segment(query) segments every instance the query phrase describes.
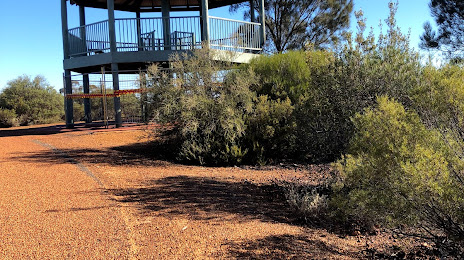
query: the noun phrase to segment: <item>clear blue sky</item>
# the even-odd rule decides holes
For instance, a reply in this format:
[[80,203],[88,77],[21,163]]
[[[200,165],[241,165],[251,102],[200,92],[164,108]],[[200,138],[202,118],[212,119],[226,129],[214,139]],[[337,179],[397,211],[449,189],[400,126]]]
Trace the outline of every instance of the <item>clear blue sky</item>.
[[[60,0],[38,1],[8,1],[0,0],[0,89],[4,88],[8,81],[22,75],[28,75],[32,77],[41,74],[57,89],[62,88],[62,62],[63,54],[62,50]],[[411,46],[417,48],[423,23],[428,20],[432,21],[428,5],[429,0],[399,0],[399,7],[397,15],[398,24],[405,34],[411,27]],[[388,17],[388,0],[355,0],[355,10],[362,9],[367,20],[367,26],[377,29],[380,21]],[[107,18],[105,10],[87,8],[87,23],[103,20]],[[69,28],[78,27],[78,9],[73,6],[68,8],[69,22]],[[235,14],[235,18],[228,13],[228,7],[210,11],[211,15],[233,18],[242,19],[241,14]],[[133,17],[135,14],[117,13],[115,17]]]

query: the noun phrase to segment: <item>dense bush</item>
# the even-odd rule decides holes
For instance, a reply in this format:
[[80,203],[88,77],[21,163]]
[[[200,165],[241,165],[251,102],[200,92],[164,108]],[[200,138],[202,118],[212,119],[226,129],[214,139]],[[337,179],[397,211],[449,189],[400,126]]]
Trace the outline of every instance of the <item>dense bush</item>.
[[254,77],[252,72],[244,74],[233,72],[228,73],[226,78],[222,81],[221,71],[228,69],[227,64],[210,59],[210,52],[206,49],[196,51],[192,57],[178,56],[172,58],[172,71],[168,72],[159,71],[156,67],[151,67],[150,72],[153,82],[150,87],[152,103],[156,104],[155,113],[155,120],[162,123],[174,124],[172,128],[162,130],[169,131],[179,142],[178,158],[184,161],[190,161],[202,164],[230,164],[239,163],[247,151],[240,144],[246,130],[245,119],[252,109],[253,92],[248,87],[254,83]]
[[328,116],[326,107],[328,100],[322,95],[326,95],[325,90],[335,81],[331,71],[335,59],[333,53],[322,51],[300,52],[296,51],[270,56],[263,56],[252,61],[249,65],[245,65],[243,69],[252,69],[258,77],[260,84],[251,87],[269,106],[274,105],[265,110],[261,108],[259,118],[255,118],[250,122],[253,126],[253,120],[259,119],[259,126],[263,129],[265,125],[274,135],[268,135],[258,132],[253,141],[263,150],[262,155],[269,160],[281,158],[308,159],[308,157],[317,153],[322,157],[322,150],[320,145],[321,139],[315,138],[315,134],[325,127],[320,124],[322,117]]
[[[427,234],[437,237],[443,234],[457,241],[464,239],[464,199],[462,177],[464,164],[448,146],[438,131],[426,128],[415,111],[408,111],[399,103],[391,100],[386,97],[380,97],[376,107],[367,109],[361,114],[356,114],[353,121],[356,130],[355,135],[351,142],[349,153],[338,164],[343,180],[337,187],[338,194],[332,201],[336,209],[343,211],[343,216],[361,220],[365,223],[378,224],[390,224],[397,225],[401,224],[416,225],[425,230]],[[463,140],[454,140],[459,143]]]
[[[389,95],[408,107],[412,106],[411,93],[421,83],[422,71],[418,54],[410,49],[408,36],[402,34],[397,26],[394,17],[397,6],[391,5],[391,15],[386,21],[388,29],[386,34],[381,33],[377,42],[371,34],[364,38],[365,27],[361,12],[357,13],[359,31],[354,38],[347,34],[347,43],[334,51],[315,50],[304,52],[291,52],[269,56],[263,56],[242,67],[255,71],[260,83],[252,88],[259,95],[267,96],[270,102],[281,102],[288,99],[291,113],[286,115],[280,123],[272,125],[273,132],[280,134],[266,140],[254,140],[264,150],[263,154],[269,159],[285,158],[286,157],[313,162],[332,161],[338,158],[346,151],[349,141],[353,134],[353,125],[350,118],[367,107],[374,105],[376,95]],[[273,118],[275,122],[275,114],[269,114],[267,118]],[[275,145],[280,149],[274,150]]]
[[18,121],[22,125],[57,122],[61,120],[63,116],[63,98],[53,87],[49,86],[45,79],[42,77],[38,76],[31,80],[28,76],[20,76],[18,78],[8,82],[6,87],[0,95],[0,108],[14,111],[18,117]]
[[254,86],[253,90],[262,95],[269,95],[270,98],[284,100],[289,98],[294,105],[296,103],[302,98],[300,97],[308,92],[309,84],[311,77],[311,68],[307,63],[305,52],[299,51],[291,51],[284,54],[277,54],[270,56],[263,56],[251,61],[251,63],[244,68],[247,69],[251,67],[258,76],[260,80],[258,85]]
[[421,84],[413,91],[412,98],[414,103],[414,107],[418,112],[423,120],[429,127],[440,128],[444,128],[457,130],[464,129],[464,71],[460,66],[446,65],[441,68],[436,68],[432,66],[425,67],[421,78]]
[[6,109],[1,109],[0,107],[0,127],[8,127],[19,126],[19,122],[16,114],[14,110]]
[[243,140],[243,146],[247,148],[248,153],[246,157],[248,163],[267,164],[271,159],[280,158],[284,158],[288,156],[289,152],[293,151],[296,141],[294,133],[295,131],[295,124],[292,115],[294,109],[289,98],[282,100],[279,99],[275,100],[270,99],[267,95],[260,95],[253,98],[252,109],[245,119],[246,129]]

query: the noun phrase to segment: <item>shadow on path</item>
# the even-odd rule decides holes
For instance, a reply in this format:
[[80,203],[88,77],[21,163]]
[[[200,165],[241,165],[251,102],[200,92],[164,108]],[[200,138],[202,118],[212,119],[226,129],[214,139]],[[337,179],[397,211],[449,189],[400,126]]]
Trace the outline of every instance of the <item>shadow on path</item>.
[[258,185],[247,182],[232,182],[222,181],[211,178],[205,178],[182,176],[174,176],[151,181],[145,184],[143,188],[118,189],[108,191],[114,194],[119,202],[128,203],[136,207],[144,214],[152,214],[164,216],[183,216],[198,220],[218,221],[231,220],[245,221],[252,219],[258,219],[262,221],[289,223],[293,221],[292,213],[286,205],[285,199],[276,187],[269,185]]
[[228,244],[230,247],[230,256],[236,259],[322,259],[345,258],[353,257],[358,259],[358,256],[352,252],[345,252],[338,248],[328,244],[320,239],[313,239],[308,236],[298,235],[281,235],[279,236],[269,236],[261,239],[253,240],[237,243],[233,242]]
[[36,127],[26,128],[12,128],[14,129],[4,128],[0,129],[0,137],[18,136],[37,135],[51,135],[60,133],[64,131],[73,131],[71,130],[66,129],[65,125],[53,125],[51,126]]
[[14,157],[13,159],[22,161],[44,163],[68,163],[74,161],[87,164],[105,164],[117,166],[120,165],[145,166],[164,166],[169,164],[168,161],[172,161],[172,155],[161,147],[155,147],[149,143],[142,143],[132,145],[115,147],[108,149],[59,149],[59,152],[52,149],[43,151],[27,153],[23,153],[19,156]]
[[63,124],[43,126],[35,126],[15,128],[0,128],[0,137],[20,136],[41,135],[52,135],[62,133],[78,131],[95,131],[93,130],[102,131],[107,131],[124,130],[124,128],[129,127],[137,126],[140,124],[132,124],[130,123],[124,124],[122,128],[115,128],[112,122],[107,129],[103,122],[94,122],[90,124],[80,123],[76,123],[72,129],[67,129],[65,125]]
[[[119,189],[109,190],[116,198],[118,202],[138,209],[141,215],[150,216],[160,216],[168,218],[179,217],[208,222],[213,225],[219,225],[225,221],[244,222],[255,220],[264,222],[294,224],[298,225],[297,219],[289,208],[280,188],[274,185],[260,185],[248,182],[234,182],[224,181],[213,178],[204,178],[179,175],[150,181],[139,188]],[[230,257],[241,259],[324,259],[357,257],[354,248],[343,248],[343,245],[331,245],[319,237],[319,233],[313,234],[309,229],[307,234],[297,235],[283,235],[269,236],[261,239],[227,243]]]

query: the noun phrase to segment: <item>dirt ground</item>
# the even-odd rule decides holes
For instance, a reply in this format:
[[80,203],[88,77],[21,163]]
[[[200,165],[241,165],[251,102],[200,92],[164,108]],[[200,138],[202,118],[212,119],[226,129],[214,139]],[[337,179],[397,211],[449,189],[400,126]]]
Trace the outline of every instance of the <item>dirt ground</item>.
[[57,258],[88,259],[220,259],[230,258],[251,259],[346,259],[369,258],[373,248],[378,252],[389,254],[391,248],[406,248],[410,246],[406,240],[398,240],[387,232],[380,232],[376,235],[346,235],[330,232],[323,228],[298,224],[282,197],[274,196],[271,182],[276,179],[307,178],[318,178],[317,167],[271,167],[267,168],[241,167],[217,168],[181,165],[163,160],[163,151],[151,149],[145,145],[143,126],[128,126],[117,129],[85,128],[81,125],[69,131],[61,125],[43,125],[0,130],[0,188],[0,259],[53,259]]

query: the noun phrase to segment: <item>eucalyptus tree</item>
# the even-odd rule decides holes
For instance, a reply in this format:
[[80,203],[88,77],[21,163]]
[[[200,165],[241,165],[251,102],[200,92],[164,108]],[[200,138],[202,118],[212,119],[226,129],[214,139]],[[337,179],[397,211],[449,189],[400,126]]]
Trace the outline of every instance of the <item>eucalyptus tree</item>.
[[429,4],[432,16],[433,16],[437,25],[437,29],[435,30],[429,21],[424,24],[424,32],[421,37],[421,48],[425,49],[429,49],[442,51],[450,57],[455,58],[462,59],[464,50],[464,1],[460,0],[431,0]]
[[[299,1],[293,0],[265,0],[265,18],[267,42],[266,46],[266,50],[270,52],[283,52],[287,50],[302,49],[307,46],[311,46],[321,50],[339,41],[343,32],[347,30],[350,25],[350,18],[353,8],[353,0],[303,0]],[[231,12],[235,12],[243,10],[245,18],[259,17],[259,0],[250,0],[252,1],[233,5],[229,8]]]

